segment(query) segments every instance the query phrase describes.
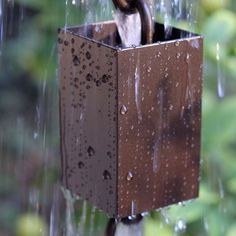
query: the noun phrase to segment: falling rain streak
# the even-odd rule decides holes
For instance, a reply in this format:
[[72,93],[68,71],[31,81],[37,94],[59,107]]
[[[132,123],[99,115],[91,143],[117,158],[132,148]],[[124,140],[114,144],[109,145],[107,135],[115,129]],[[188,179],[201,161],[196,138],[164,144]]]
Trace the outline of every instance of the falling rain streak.
[[217,87],[218,95],[221,99],[222,98],[225,96],[225,77],[223,72],[221,56],[220,55],[221,51],[219,50],[221,50],[220,45],[218,42],[216,45],[216,52],[217,68]]
[[118,10],[114,13],[114,18],[121,38],[122,44],[124,47],[139,46],[141,41],[141,24],[140,17],[138,13],[129,15],[127,15]]
[[143,120],[142,119],[141,102],[142,97],[141,99],[142,94],[141,87],[140,83],[141,83],[140,66],[140,58],[138,57],[140,57],[138,54],[137,64],[136,62],[135,76],[134,74],[135,82],[135,100],[137,112],[139,121]]

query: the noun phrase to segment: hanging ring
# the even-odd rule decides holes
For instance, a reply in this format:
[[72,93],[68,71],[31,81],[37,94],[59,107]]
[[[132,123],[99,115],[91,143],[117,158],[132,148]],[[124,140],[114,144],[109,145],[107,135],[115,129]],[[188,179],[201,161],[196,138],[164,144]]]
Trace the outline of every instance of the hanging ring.
[[113,0],[113,2],[115,6],[115,7],[120,9],[120,11],[124,12],[126,14],[132,14],[137,12],[136,4],[136,0]]
[[149,44],[153,43],[153,32],[154,28],[152,16],[149,6],[146,0],[137,0],[137,8],[140,15],[141,21],[141,29],[142,41],[141,39],[142,44]]
[[142,45],[146,44],[150,44],[153,43],[153,31],[154,29],[152,15],[148,4],[146,0],[113,0],[114,5],[118,8],[123,12],[127,14],[132,14],[137,12],[138,11],[140,15],[141,21],[141,33],[142,37],[141,41]]

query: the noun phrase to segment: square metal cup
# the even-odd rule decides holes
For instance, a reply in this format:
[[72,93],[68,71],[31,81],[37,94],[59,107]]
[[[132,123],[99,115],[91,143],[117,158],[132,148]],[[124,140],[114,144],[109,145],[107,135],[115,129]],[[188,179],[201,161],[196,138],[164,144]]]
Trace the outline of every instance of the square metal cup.
[[201,36],[174,28],[169,38],[165,40],[164,26],[155,22],[154,43],[138,47],[122,48],[119,36],[114,22],[103,22],[101,23],[64,29],[60,30],[58,39],[60,71],[60,119],[62,174],[62,179],[64,186],[81,197],[107,213],[111,217],[126,217],[198,197],[199,186],[200,141],[201,121],[202,70],[203,56],[203,40]]

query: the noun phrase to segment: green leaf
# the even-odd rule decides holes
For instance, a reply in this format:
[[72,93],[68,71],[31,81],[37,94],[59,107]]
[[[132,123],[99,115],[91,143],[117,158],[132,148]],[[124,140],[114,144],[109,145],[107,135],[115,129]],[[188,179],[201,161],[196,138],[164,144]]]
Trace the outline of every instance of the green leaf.
[[210,112],[211,112],[212,108],[213,110],[216,102],[215,96],[212,92],[207,89],[204,89],[203,92],[202,107],[202,111],[204,115],[205,115]]
[[215,105],[214,109],[211,110],[211,112],[203,114],[203,131],[202,133],[203,151],[210,152],[214,152],[219,149],[226,146],[235,139],[236,133],[236,97],[235,96],[226,98],[221,102]]
[[236,194],[236,177],[234,178],[233,178],[229,180],[228,179],[227,185],[227,189],[228,187],[229,191],[235,194]]
[[227,236],[235,236],[236,234],[236,224],[233,224],[229,229],[227,233]]
[[21,4],[25,5],[25,6],[37,9],[40,9],[46,5],[47,5],[47,2],[44,0],[39,1],[37,0],[17,0],[17,2],[19,2]]
[[226,60],[225,66],[227,71],[228,71],[229,75],[234,79],[236,79],[236,56],[232,57],[228,57]]
[[155,236],[159,235],[164,236],[172,236],[173,234],[172,230],[167,226],[154,219],[148,218],[146,220],[145,218],[144,229],[144,235],[147,236]]
[[219,200],[219,196],[215,193],[211,191],[210,190],[208,186],[204,183],[201,184],[199,200],[198,201],[203,205],[204,209],[205,209],[207,205],[210,206],[208,205],[218,204]]
[[226,6],[229,2],[229,0],[201,0],[201,4],[204,9],[208,12],[212,12],[218,10],[216,9],[220,9]]
[[225,231],[227,230],[229,222],[229,217],[223,213],[217,208],[214,208],[214,209],[210,211],[206,211],[206,215],[205,220],[208,226],[208,234],[206,235],[211,236],[220,236],[225,235]]
[[199,200],[194,200],[191,202],[187,202],[186,205],[182,206],[177,205],[173,206],[169,209],[168,214],[172,223],[177,221],[179,218],[184,219],[189,223],[196,221],[202,217],[203,216],[205,207],[204,204],[200,203]]
[[218,11],[208,18],[203,28],[203,30],[207,44],[211,43],[215,43],[224,44],[230,41],[236,34],[236,17],[234,13],[230,11],[226,10],[221,10],[219,11]]

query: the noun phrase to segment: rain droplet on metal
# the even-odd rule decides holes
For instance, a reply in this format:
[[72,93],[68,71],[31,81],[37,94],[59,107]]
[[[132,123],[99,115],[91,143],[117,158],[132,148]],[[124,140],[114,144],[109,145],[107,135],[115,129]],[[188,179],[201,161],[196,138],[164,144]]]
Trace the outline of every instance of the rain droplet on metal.
[[90,157],[94,155],[95,153],[95,151],[90,145],[87,150],[88,156]]
[[83,162],[80,161],[78,164],[79,169],[81,169],[85,166]]
[[127,180],[130,181],[133,179],[133,175],[132,172],[129,171],[127,175]]
[[105,170],[103,173],[103,179],[106,180],[111,180],[112,179],[111,175],[109,171]]
[[122,105],[120,110],[120,114],[123,115],[127,114],[128,110],[126,106],[124,105]]
[[147,70],[148,73],[152,72],[151,71],[151,67],[148,67]]
[[79,60],[78,56],[74,56],[73,61],[74,65],[77,66],[80,64],[80,60]]
[[179,40],[178,42],[177,40],[175,43],[175,46],[179,46],[180,44]]

